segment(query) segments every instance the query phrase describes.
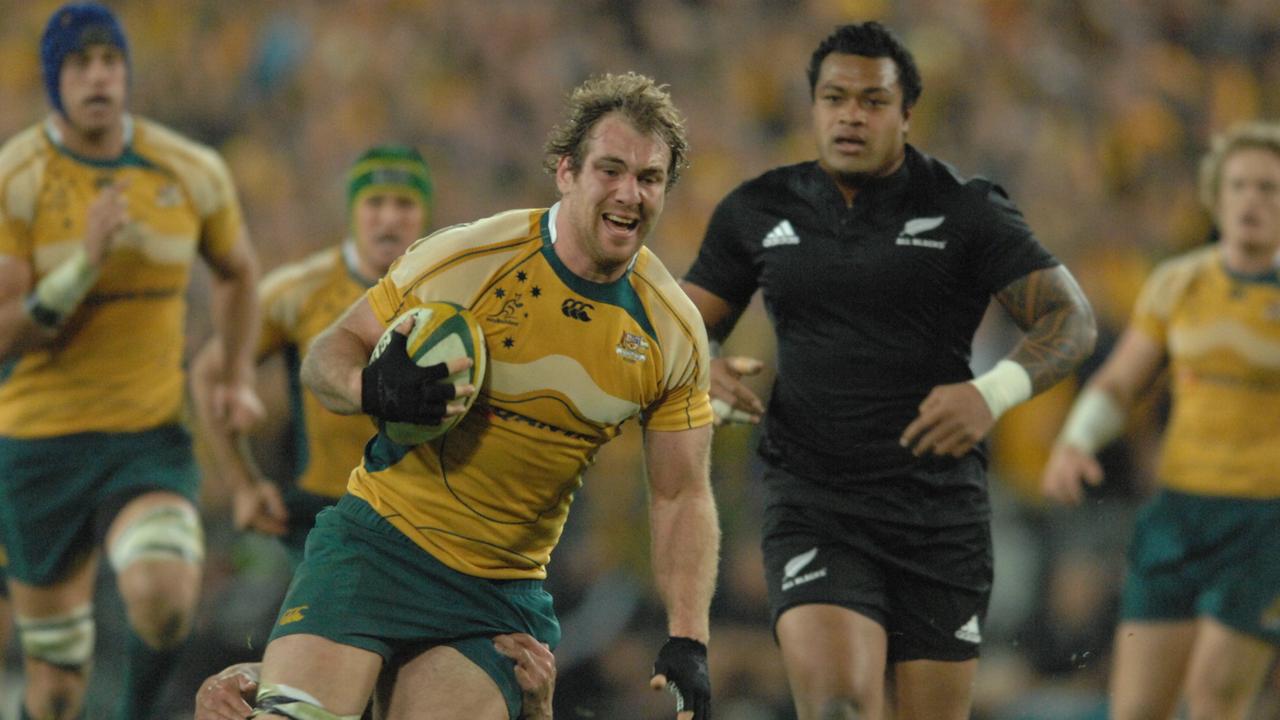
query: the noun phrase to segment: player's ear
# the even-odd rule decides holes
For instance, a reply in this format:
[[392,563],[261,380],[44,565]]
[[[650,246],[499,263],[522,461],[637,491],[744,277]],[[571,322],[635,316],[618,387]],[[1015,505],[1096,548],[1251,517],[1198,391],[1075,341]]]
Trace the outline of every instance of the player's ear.
[[557,186],[561,194],[567,193],[571,187],[578,171],[573,166],[573,158],[569,155],[562,155],[558,160],[555,174]]

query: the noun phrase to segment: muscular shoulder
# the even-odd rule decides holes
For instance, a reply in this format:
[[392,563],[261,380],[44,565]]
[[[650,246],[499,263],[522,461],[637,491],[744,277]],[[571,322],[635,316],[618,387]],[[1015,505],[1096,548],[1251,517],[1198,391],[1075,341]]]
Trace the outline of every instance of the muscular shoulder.
[[232,186],[229,169],[216,151],[156,122],[135,117],[135,132],[134,149],[143,158],[171,172],[188,191],[201,216],[212,214],[228,202]]
[[1143,311],[1166,319],[1178,302],[1194,284],[1215,268],[1218,256],[1216,246],[1207,246],[1190,251],[1168,259],[1158,264],[1146,282],[1139,299],[1139,306]]
[[806,194],[806,183],[810,181],[814,168],[814,162],[807,162],[773,168],[740,184],[725,197],[724,203],[738,203],[752,207],[757,207]]
[[17,134],[0,147],[0,213],[7,217],[29,223],[33,215],[37,194],[50,148],[42,133],[41,125],[36,124]]
[[341,262],[341,246],[335,246],[314,253],[300,260],[280,266],[265,275],[259,285],[259,294],[262,304],[270,313],[270,308],[282,305],[300,305],[318,289],[332,278],[334,270]]
[[680,287],[677,281],[659,258],[647,248],[642,248],[634,268],[635,282],[641,292],[650,294],[660,308],[680,323],[701,327],[701,317],[695,305]]
[[541,244],[541,222],[546,209],[522,209],[509,211],[468,223],[450,226],[418,240],[391,267],[388,276],[397,288],[405,289],[431,279],[432,287],[445,293],[440,297],[469,297],[476,290],[476,278],[494,272],[515,257],[539,251]]

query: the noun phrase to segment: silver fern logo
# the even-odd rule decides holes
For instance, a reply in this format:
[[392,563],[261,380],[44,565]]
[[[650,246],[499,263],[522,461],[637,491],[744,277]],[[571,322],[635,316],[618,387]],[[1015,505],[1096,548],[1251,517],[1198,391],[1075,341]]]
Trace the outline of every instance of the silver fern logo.
[[816,558],[819,548],[815,546],[811,549],[795,556],[788,560],[784,567],[784,574],[781,587],[784,592],[796,586],[825,577],[828,569],[824,567],[806,573],[802,575],[800,573]]
[[923,247],[940,250],[945,248],[948,243],[944,240],[938,240],[918,237],[922,234],[933,230],[941,226],[945,219],[945,215],[933,217],[915,218],[907,221],[904,225],[896,240],[896,245],[903,246]]

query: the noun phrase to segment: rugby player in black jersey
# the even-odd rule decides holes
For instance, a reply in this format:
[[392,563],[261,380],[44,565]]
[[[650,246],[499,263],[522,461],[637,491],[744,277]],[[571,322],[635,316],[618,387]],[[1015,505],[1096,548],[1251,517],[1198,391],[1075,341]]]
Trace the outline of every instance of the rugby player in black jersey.
[[[758,366],[741,357],[712,362],[712,393],[722,419],[765,420],[760,451],[766,463],[763,544],[774,626],[800,720],[881,717],[886,665],[895,673],[893,704],[900,720],[966,718],[993,574],[983,439],[1004,411],[1059,382],[1093,350],[1096,331],[1091,309],[1072,275],[1042,247],[1002,188],[984,179],[964,179],[952,167],[905,143],[921,80],[911,53],[884,26],[871,22],[840,27],[816,48],[808,68],[818,159],[769,171],[733,190],[715,209],[696,263],[683,281],[714,339],[724,338],[758,289],[777,334],[777,373],[767,410],[738,377]],[[1024,333],[1010,354],[977,379],[970,370],[972,336],[993,296]]]

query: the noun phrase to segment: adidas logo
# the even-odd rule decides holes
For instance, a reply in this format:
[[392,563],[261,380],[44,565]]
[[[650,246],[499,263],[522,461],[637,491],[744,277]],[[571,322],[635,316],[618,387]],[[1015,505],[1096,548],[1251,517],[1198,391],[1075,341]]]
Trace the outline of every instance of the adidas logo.
[[795,245],[799,244],[800,240],[788,220],[784,219],[779,223],[763,238],[762,245],[765,248],[769,248],[784,245]]
[[921,234],[937,228],[944,222],[946,216],[937,216],[935,217],[915,218],[906,222],[896,240],[896,245],[905,246],[925,247],[935,249],[945,249],[947,242],[942,240],[936,240],[917,237]]
[[813,561],[819,551],[816,546],[810,550],[799,554],[788,560],[784,567],[784,575],[781,586],[782,591],[786,591],[796,586],[825,577],[828,571],[825,567],[800,575],[799,573]]
[[955,637],[963,641],[976,644],[981,642],[981,636],[978,619],[975,613],[961,628],[954,633]]

